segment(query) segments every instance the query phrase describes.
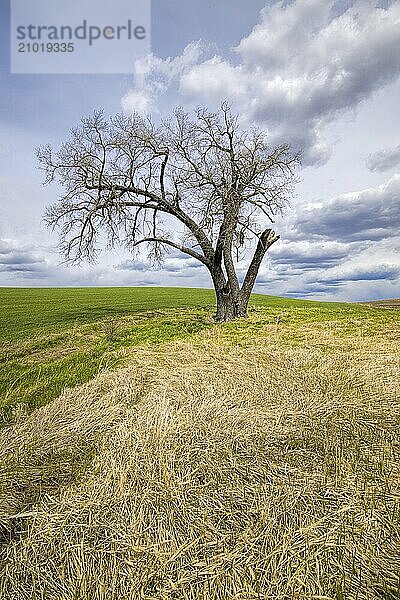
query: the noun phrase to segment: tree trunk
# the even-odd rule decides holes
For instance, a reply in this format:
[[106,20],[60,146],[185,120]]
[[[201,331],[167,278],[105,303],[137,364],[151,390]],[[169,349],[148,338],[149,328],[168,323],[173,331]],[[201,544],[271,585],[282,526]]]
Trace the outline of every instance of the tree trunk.
[[246,303],[239,292],[239,296],[235,295],[227,284],[224,287],[215,289],[217,305],[217,309],[215,317],[215,321],[220,322],[229,321],[238,318],[247,318],[247,309],[248,299]]
[[225,266],[228,273],[226,277],[221,267],[221,261],[223,253],[223,245],[217,247],[214,257],[214,261],[212,265],[207,265],[209,269],[213,282],[216,296],[217,306],[215,321],[220,322],[229,321],[238,318],[247,318],[247,308],[260,266],[265,254],[269,247],[280,238],[272,229],[266,229],[261,235],[241,288],[240,289],[236,274],[233,270],[233,264],[228,260],[225,261]]

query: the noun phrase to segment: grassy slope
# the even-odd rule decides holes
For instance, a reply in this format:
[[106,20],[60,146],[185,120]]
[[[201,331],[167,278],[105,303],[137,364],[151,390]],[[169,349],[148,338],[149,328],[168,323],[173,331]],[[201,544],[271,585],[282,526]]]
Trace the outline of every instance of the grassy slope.
[[[208,290],[191,290],[164,288],[62,288],[38,289],[0,288],[0,362],[1,366],[0,383],[0,420],[8,423],[15,408],[30,410],[43,404],[56,397],[65,386],[71,386],[87,381],[102,369],[116,366],[121,360],[114,354],[117,348],[147,342],[159,342],[193,333],[206,326],[200,316],[207,305],[211,311],[213,294]],[[191,307],[191,312],[182,314],[184,307]],[[107,336],[111,326],[111,331],[117,327],[117,332]]]
[[[111,316],[120,317],[149,311],[179,308],[192,308],[212,310],[214,303],[214,294],[212,290],[194,288],[148,287],[111,288],[0,288],[0,341],[10,341],[58,333],[74,326],[95,322]],[[256,294],[252,296],[254,305],[276,307],[314,307],[319,309],[338,310],[349,305],[341,303],[324,303],[290,299]]]
[[150,287],[128,288],[0,288],[0,341],[11,341],[63,332],[72,327],[95,322],[111,316],[119,317],[131,315],[140,312],[190,307],[203,308],[213,304],[213,295],[210,290],[175,288],[154,288]]
[[[197,306],[181,311],[176,308],[152,317],[124,316],[117,340],[106,347],[104,355],[127,363],[127,367],[103,374],[79,388],[66,391],[64,395],[0,432],[3,496],[0,500],[0,521],[6,533],[2,559],[6,566],[0,574],[0,598],[18,600],[46,598],[50,600],[122,600],[141,599],[268,600],[310,599],[339,600],[394,600],[400,598],[399,562],[400,496],[399,346],[400,328],[398,313],[350,305],[318,304],[255,296],[250,319],[216,326],[209,321],[210,308]],[[85,343],[104,344],[100,320],[86,324]],[[67,327],[70,338],[79,334]]]
[[[156,343],[189,336],[212,325],[214,295],[212,290],[179,288],[0,288],[0,424],[9,422],[15,412],[33,409],[58,396],[62,389],[87,381],[102,369],[116,367],[124,358],[118,350],[147,342]],[[290,322],[329,319],[340,319],[367,314],[368,308],[337,303],[320,303],[257,295],[252,298],[252,310],[267,310],[269,319]]]

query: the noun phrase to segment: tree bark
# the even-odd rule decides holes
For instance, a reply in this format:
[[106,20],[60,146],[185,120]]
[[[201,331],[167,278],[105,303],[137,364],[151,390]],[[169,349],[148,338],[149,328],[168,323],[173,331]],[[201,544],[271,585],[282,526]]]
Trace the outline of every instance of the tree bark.
[[242,285],[240,295],[241,297],[242,309],[246,310],[258,273],[262,261],[269,247],[279,239],[279,235],[276,235],[274,231],[270,229],[266,229],[261,235],[256,249]]
[[212,275],[216,297],[216,313],[214,319],[217,322],[223,322],[232,320],[238,318],[247,318],[247,306],[248,302],[244,303],[241,296],[241,292],[231,288],[229,281],[226,280],[221,268],[218,273],[214,272]]
[[217,305],[217,309],[215,317],[215,322],[223,322],[232,320],[238,318],[247,318],[247,306],[248,302],[244,303],[241,298],[241,293],[237,296],[229,289],[229,285],[221,289],[215,289]]
[[235,317],[235,312],[233,300],[230,291],[219,290],[215,290],[216,294],[217,308],[216,313],[214,319],[217,322],[221,322],[233,320]]

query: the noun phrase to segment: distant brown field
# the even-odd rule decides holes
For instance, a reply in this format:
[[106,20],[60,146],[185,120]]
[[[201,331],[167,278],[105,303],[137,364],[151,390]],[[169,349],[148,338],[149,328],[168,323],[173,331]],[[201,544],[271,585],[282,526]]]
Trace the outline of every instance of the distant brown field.
[[388,309],[399,309],[400,307],[400,299],[390,299],[386,300],[380,300],[376,301],[359,303],[361,304],[373,307]]

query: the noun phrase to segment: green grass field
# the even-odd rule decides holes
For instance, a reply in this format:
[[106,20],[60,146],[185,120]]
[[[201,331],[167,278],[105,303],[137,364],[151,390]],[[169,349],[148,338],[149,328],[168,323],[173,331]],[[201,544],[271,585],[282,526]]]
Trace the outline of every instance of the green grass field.
[[34,289],[0,288],[0,341],[1,345],[0,408],[3,424],[9,421],[16,406],[30,411],[57,396],[65,386],[71,386],[87,381],[102,369],[114,367],[122,361],[114,353],[119,348],[148,342],[155,343],[191,334],[206,326],[203,316],[212,310],[213,294],[208,290],[192,290],[161,288],[92,288]]
[[[58,396],[62,389],[87,381],[100,371],[120,365],[124,359],[120,349],[146,343],[161,343],[168,340],[187,337],[201,330],[211,327],[214,308],[214,295],[211,290],[199,289],[146,287],[142,288],[0,288],[0,362],[1,366],[0,385],[0,423],[8,423],[16,410],[32,410]],[[253,295],[249,313],[260,311],[273,322],[292,323],[303,321],[358,318],[371,312],[369,308],[339,303],[325,303],[286,299],[272,296]]]
[[[19,341],[24,339],[57,334],[75,326],[97,322],[110,317],[124,317],[147,312],[171,310],[177,308],[204,309],[212,313],[214,305],[214,294],[212,290],[203,289],[150,287],[128,288],[0,288],[0,342]],[[349,309],[350,305],[342,303],[326,303],[295,300],[271,296],[253,295],[252,305],[282,309],[296,307],[320,310],[332,314],[344,309]]]

